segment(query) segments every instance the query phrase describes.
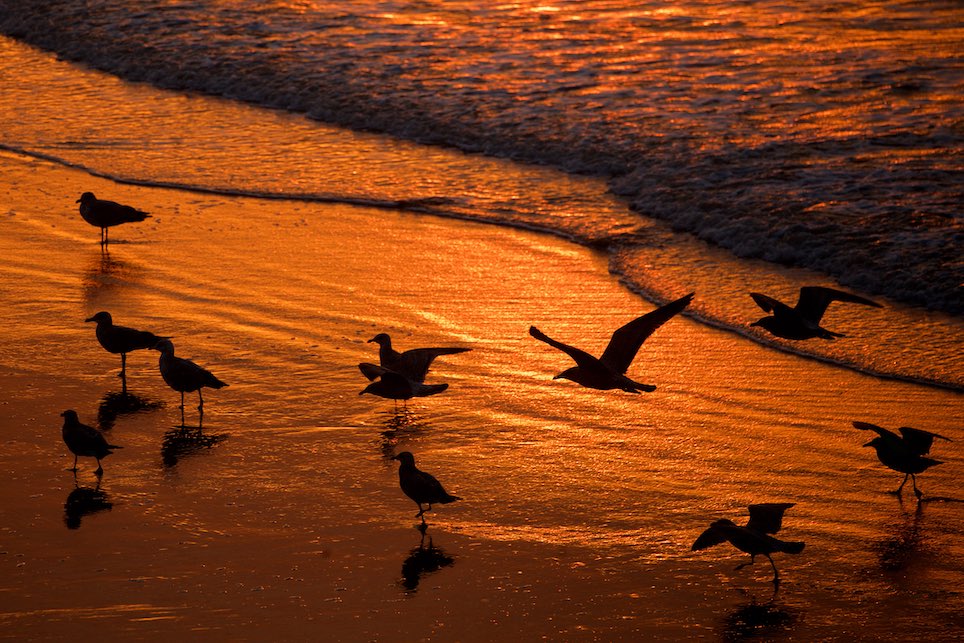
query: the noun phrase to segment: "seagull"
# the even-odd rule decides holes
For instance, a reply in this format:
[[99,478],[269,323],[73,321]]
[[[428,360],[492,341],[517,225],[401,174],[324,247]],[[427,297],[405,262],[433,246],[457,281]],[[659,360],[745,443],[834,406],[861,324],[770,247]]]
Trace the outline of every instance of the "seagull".
[[875,447],[879,461],[889,468],[905,474],[905,478],[894,493],[899,496],[909,476],[912,480],[915,495],[919,500],[923,494],[916,486],[916,475],[943,462],[924,457],[929,452],[935,437],[947,441],[953,441],[948,438],[928,431],[907,427],[899,427],[900,436],[889,430],[869,423],[854,421],[853,426],[858,429],[875,431],[879,436],[862,446],[867,447]]
[[114,226],[130,222],[140,222],[151,216],[147,213],[130,206],[124,205],[111,201],[97,199],[92,192],[84,192],[76,202],[81,204],[79,209],[82,217],[86,222],[101,229],[101,246],[108,245],[108,228]]
[[367,342],[379,344],[379,360],[382,367],[403,375],[416,382],[424,382],[427,373],[431,364],[436,357],[443,355],[456,354],[469,351],[472,349],[462,347],[440,348],[421,348],[408,350],[401,353],[393,349],[390,336],[386,333],[380,333]]
[[659,308],[628,323],[614,332],[607,347],[599,359],[581,350],[550,338],[533,325],[528,331],[533,337],[568,354],[578,364],[557,375],[552,379],[568,379],[586,387],[601,390],[620,389],[629,393],[650,392],[656,389],[654,385],[641,384],[630,379],[624,375],[644,341],[658,328],[683,310],[692,300],[694,292]]
[[173,343],[168,339],[162,339],[153,348],[161,353],[159,360],[159,369],[163,379],[172,389],[181,393],[181,400],[182,420],[183,422],[184,398],[184,393],[198,391],[199,400],[198,411],[203,417],[203,400],[201,389],[205,387],[219,389],[229,385],[220,380],[207,370],[187,359],[176,357],[174,353],[175,349]]
[[795,503],[766,503],[749,505],[750,518],[745,527],[740,527],[730,520],[722,519],[715,521],[695,541],[691,549],[697,551],[728,541],[736,548],[751,555],[751,562],[738,565],[737,570],[754,563],[755,555],[764,554],[771,563],[774,573],[773,584],[779,583],[779,574],[771,556],[775,552],[798,554],[804,549],[805,543],[781,541],[769,535],[777,533],[781,529],[783,513]]
[[367,393],[388,399],[406,401],[414,397],[425,397],[444,392],[448,387],[448,383],[434,384],[425,384],[383,367],[369,363],[359,363],[359,369],[371,382],[359,395]]
[[72,471],[77,472],[77,460],[79,456],[94,457],[97,461],[98,467],[94,474],[100,476],[103,472],[100,459],[110,455],[113,449],[123,448],[120,446],[109,444],[101,432],[80,422],[77,413],[73,410],[66,410],[61,415],[64,419],[62,430],[62,437],[69,450],[76,456]]
[[[449,494],[433,476],[418,469],[415,465],[414,455],[406,450],[391,458],[400,461],[399,472],[399,480],[402,491],[410,498],[418,504],[419,512],[414,516],[421,518],[425,524],[424,513],[432,510],[432,503],[447,504],[462,498]],[[423,503],[428,504],[427,509],[422,507]]]
[[86,319],[85,322],[96,322],[96,336],[101,346],[109,352],[122,355],[122,370],[120,376],[122,378],[123,390],[126,394],[126,353],[136,350],[153,348],[160,340],[171,338],[158,336],[148,331],[142,331],[131,328],[113,324],[110,312],[102,311]]
[[777,337],[794,340],[804,340],[816,337],[829,340],[846,336],[823,328],[818,324],[829,305],[834,301],[850,302],[878,308],[882,308],[881,304],[865,298],[845,292],[820,286],[805,286],[800,288],[798,303],[792,308],[777,300],[759,293],[749,293],[761,309],[772,314],[749,325],[762,327]]

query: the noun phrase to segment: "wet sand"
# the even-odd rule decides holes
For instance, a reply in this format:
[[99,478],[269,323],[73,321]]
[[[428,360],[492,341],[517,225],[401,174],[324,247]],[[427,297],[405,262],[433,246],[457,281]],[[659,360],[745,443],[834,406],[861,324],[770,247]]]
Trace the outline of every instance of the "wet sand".
[[[952,640],[962,629],[964,554],[961,431],[964,410],[959,393],[874,378],[780,353],[682,317],[665,324],[644,346],[629,373],[659,389],[643,396],[586,390],[552,376],[570,365],[566,356],[528,337],[530,323],[561,340],[600,352],[615,327],[655,307],[614,282],[603,256],[546,235],[361,207],[238,198],[120,185],[42,161],[3,152],[0,156],[0,248],[3,258],[0,359],[6,444],[0,459],[7,480],[0,487],[0,619],[7,637],[36,640],[111,636],[145,640],[196,635],[255,640],[322,638],[333,640],[672,640],[702,638]],[[193,359],[231,385],[206,394],[203,433],[179,431],[178,395],[162,383],[153,351],[128,357],[128,383],[139,411],[117,402],[119,359],[101,350],[85,317],[109,309],[116,322],[173,336],[179,355]],[[375,333],[390,332],[399,348],[458,344],[474,351],[439,359],[428,380],[450,382],[450,390],[394,413],[391,402],[357,394],[366,383],[355,365],[375,358]],[[734,572],[745,557],[727,546],[692,554],[689,547],[709,521],[726,516],[740,522],[752,502],[792,502],[781,537],[808,542],[803,554],[776,556],[784,581],[774,594],[768,562]],[[934,457],[945,462],[918,479],[930,503],[888,495],[902,477],[879,464],[851,419],[939,431],[956,441],[936,444]],[[400,492],[391,455],[405,449],[463,500],[432,512],[424,541],[416,528],[415,505]],[[99,485],[92,460],[83,460],[75,478],[60,433],[60,413],[70,407],[125,448],[106,459]],[[76,215],[75,199],[85,190],[151,211],[152,220],[113,229],[109,255],[100,252],[96,231]],[[196,425],[195,396],[188,396],[187,423]]]

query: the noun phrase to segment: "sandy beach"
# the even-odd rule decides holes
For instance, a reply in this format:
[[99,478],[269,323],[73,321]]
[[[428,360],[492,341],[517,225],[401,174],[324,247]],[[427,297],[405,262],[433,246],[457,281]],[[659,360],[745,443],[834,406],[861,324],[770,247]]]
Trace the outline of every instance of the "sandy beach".
[[[112,635],[143,640],[196,635],[258,640],[326,637],[335,640],[558,640],[724,638],[755,634],[792,640],[914,638],[944,639],[961,626],[962,514],[958,442],[938,444],[942,465],[919,477],[929,503],[889,495],[901,476],[882,467],[850,421],[858,418],[890,427],[909,424],[960,439],[962,410],[958,393],[878,379],[773,351],[680,316],[647,341],[630,372],[659,388],[646,395],[591,391],[550,377],[569,365],[565,356],[527,336],[532,322],[559,339],[601,350],[612,328],[655,307],[614,282],[603,257],[550,236],[435,218],[346,206],[234,198],[119,185],[40,160],[2,154],[4,288],[2,361],[5,417],[2,554],[5,636],[35,640]],[[109,309],[117,322],[173,336],[178,349],[231,384],[207,395],[202,439],[179,432],[178,396],[158,377],[156,352],[133,352],[127,382],[140,410],[117,406],[119,360],[99,347],[86,316]],[[391,402],[358,394],[366,382],[355,366],[375,356],[371,335],[390,332],[399,346],[460,345],[473,351],[439,359],[429,380],[450,382],[450,390],[395,413]],[[807,541],[802,555],[777,557],[785,581],[774,594],[767,562],[734,572],[742,555],[724,547],[693,554],[688,547],[712,519],[742,520],[747,503],[797,502],[785,517],[783,537]],[[463,500],[431,512],[425,541],[415,527],[415,505],[399,491],[392,454],[405,449]],[[60,434],[60,412],[71,407],[125,448],[106,459],[99,484],[88,459],[74,477]],[[72,211],[78,194],[85,190],[144,207],[154,218],[115,229],[108,255],[100,252],[96,232]]]

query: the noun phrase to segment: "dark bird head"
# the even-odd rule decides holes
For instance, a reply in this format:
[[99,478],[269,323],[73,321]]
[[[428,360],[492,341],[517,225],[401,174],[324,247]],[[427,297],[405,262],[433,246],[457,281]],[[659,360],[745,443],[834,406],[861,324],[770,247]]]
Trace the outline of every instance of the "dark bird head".
[[77,413],[73,410],[66,410],[61,413],[61,417],[65,418],[65,422],[70,423],[78,423],[79,419]]
[[101,311],[86,319],[85,322],[95,322],[99,324],[104,323],[108,325],[112,325],[112,317],[110,313],[105,311]]
[[767,330],[772,332],[772,326],[775,319],[773,316],[768,316],[762,318],[755,322],[748,325],[751,327],[761,327]]
[[174,346],[170,339],[164,338],[157,342],[151,349],[156,350],[164,354],[174,355]]
[[386,346],[391,346],[391,341],[390,336],[386,333],[379,333],[366,343],[376,343],[383,347]]
[[878,449],[885,446],[885,441],[880,437],[876,437],[869,442],[861,446],[864,447],[873,447],[876,449]]
[[404,451],[392,457],[392,459],[400,461],[402,465],[415,467],[415,461],[412,452]]
[[81,196],[75,203],[86,203],[91,202],[96,200],[95,195],[91,192],[84,192]]
[[579,367],[572,367],[552,377],[554,380],[561,379],[566,379],[578,382],[577,376],[578,377]]

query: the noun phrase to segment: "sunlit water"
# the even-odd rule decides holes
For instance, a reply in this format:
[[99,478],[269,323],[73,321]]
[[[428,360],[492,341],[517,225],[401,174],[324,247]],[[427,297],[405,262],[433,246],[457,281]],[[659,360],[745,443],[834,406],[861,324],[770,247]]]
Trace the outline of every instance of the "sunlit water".
[[[158,637],[174,632],[289,639],[322,633],[340,640],[411,638],[605,640],[636,638],[952,639],[962,624],[961,395],[945,390],[880,379],[782,354],[681,316],[662,327],[644,347],[630,374],[659,388],[643,396],[585,390],[550,377],[570,365],[567,357],[527,336],[528,325],[598,353],[614,328],[653,307],[610,278],[613,267],[666,298],[697,290],[697,303],[712,320],[755,318],[742,278],[794,291],[806,278],[712,253],[629,215],[598,181],[332,130],[296,117],[122,84],[4,42],[4,144],[125,178],[217,188],[215,194],[125,185],[18,153],[0,154],[3,276],[0,357],[7,413],[1,558],[6,599],[0,621],[18,631],[93,636],[104,623],[135,636]],[[155,354],[131,354],[129,385],[145,407],[134,413],[116,403],[118,359],[98,348],[85,317],[103,308],[121,322],[172,335],[180,353],[210,368],[231,386],[207,395],[203,439],[178,433],[177,396],[158,379]],[[374,357],[372,334],[390,331],[399,346],[462,344],[473,351],[440,359],[432,374],[451,389],[394,414],[392,403],[357,394],[365,384],[355,365]],[[715,518],[743,519],[746,504],[764,501],[794,501],[781,536],[808,542],[801,556],[777,556],[785,584],[774,596],[767,562],[736,572],[741,555],[724,547],[693,555],[691,541]],[[877,463],[854,419],[935,430],[956,440],[936,445],[934,456],[945,462],[919,478],[931,501],[920,505],[888,495],[901,479]],[[414,593],[402,580],[427,545],[413,529],[415,506],[399,492],[390,455],[408,449],[462,499],[429,515],[437,571],[425,571]],[[457,223],[415,212],[439,210],[473,217],[476,203],[484,218],[555,228],[592,240],[601,216],[614,231],[645,226],[643,244],[606,255],[530,232]],[[83,461],[76,494],[56,415],[70,406],[126,448],[107,459],[100,488]],[[922,351],[907,359],[912,374],[960,382],[959,340],[939,339],[956,323],[909,308],[887,311],[917,325]],[[115,229],[110,254],[100,253],[95,231],[78,218],[74,201],[85,190],[149,209],[152,220]],[[409,210],[233,197],[226,190],[350,197],[386,207],[415,199]],[[867,321],[830,317],[855,345],[880,348],[888,318],[861,309]],[[565,204],[572,227],[544,223],[554,204]],[[713,288],[745,299],[746,306],[714,304]]]
[[[10,149],[40,154],[110,177],[146,184],[192,186],[224,194],[284,195],[298,200],[369,204],[552,231],[609,251],[609,268],[635,290],[663,300],[694,290],[699,296],[690,311],[711,323],[750,335],[749,323],[763,316],[747,292],[765,292],[792,304],[801,285],[818,283],[835,286],[826,276],[802,270],[782,270],[762,261],[737,261],[730,254],[631,213],[623,202],[608,193],[602,181],[328,127],[284,112],[264,112],[227,102],[154,91],[151,87],[125,84],[105,75],[85,73],[8,40],[0,41],[0,87],[4,106],[0,143]],[[829,308],[824,325],[848,336],[846,341],[783,343],[784,348],[873,372],[957,387],[964,386],[964,362],[960,353],[964,332],[960,318],[909,307],[884,299],[885,310],[837,304]],[[755,339],[771,343],[773,337],[757,332]]]

